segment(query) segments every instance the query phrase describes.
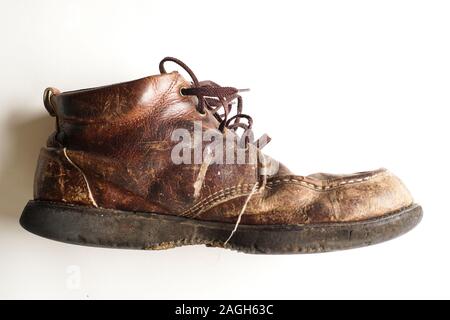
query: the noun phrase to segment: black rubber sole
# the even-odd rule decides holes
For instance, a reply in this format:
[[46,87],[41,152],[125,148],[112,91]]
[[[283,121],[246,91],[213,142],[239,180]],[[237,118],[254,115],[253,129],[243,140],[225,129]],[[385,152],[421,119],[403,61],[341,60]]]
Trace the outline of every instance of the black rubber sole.
[[266,226],[248,225],[240,225],[231,240],[224,247],[224,243],[234,228],[234,224],[202,221],[181,217],[150,213],[132,212],[88,207],[41,201],[29,201],[22,214],[20,222],[25,229],[42,237],[73,244],[114,248],[141,249],[166,249],[178,246],[204,244],[208,246],[223,247],[249,253],[282,254],[297,253],[313,253],[347,249],[371,245],[392,239],[407,232],[419,223],[422,217],[422,208],[418,205],[413,205],[401,211],[379,218],[360,222],[289,226],[281,225]]

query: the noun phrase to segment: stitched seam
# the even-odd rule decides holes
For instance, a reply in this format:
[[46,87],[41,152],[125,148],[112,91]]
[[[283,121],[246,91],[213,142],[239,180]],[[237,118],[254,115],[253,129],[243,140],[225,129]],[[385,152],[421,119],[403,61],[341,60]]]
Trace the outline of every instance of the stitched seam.
[[240,184],[242,185],[238,185],[226,188],[215,192],[194,205],[188,210],[193,209],[203,205],[203,203],[208,202],[212,198],[219,197],[222,195],[220,194],[225,194],[229,192],[235,192],[232,190],[237,189],[239,189],[243,187],[246,187],[251,184]]
[[[182,213],[181,215],[187,215],[196,211],[200,210],[205,207],[215,202],[220,201],[228,197],[234,197],[238,195],[242,195],[246,194],[245,192],[249,188],[250,184],[242,184],[244,185],[239,185],[227,188],[214,193],[209,196],[201,201],[197,203],[189,209]],[[244,190],[241,190],[243,186]]]
[[[198,202],[188,209],[181,213],[181,216],[190,216],[195,214],[199,215],[199,211],[203,211],[207,207],[212,208],[216,203],[235,198],[239,196],[243,196],[249,194],[249,187],[255,184],[242,184],[222,189],[212,194]],[[346,185],[356,184],[368,181],[386,173],[385,172],[362,178],[352,179],[346,181],[342,181],[338,183],[325,186],[320,186],[310,183],[304,181],[299,178],[278,179],[273,181],[267,181],[266,187],[270,189],[274,186],[285,184],[296,184],[318,191],[326,191]]]
[[346,185],[355,184],[365,182],[370,180],[381,175],[382,174],[376,174],[371,176],[343,181],[333,184],[323,186],[319,186],[312,183],[307,182],[301,179],[295,178],[282,179],[278,179],[273,181],[268,181],[267,184],[268,187],[284,184],[296,184],[315,190],[320,191],[324,191],[337,188]]
[[221,203],[222,203],[241,197],[246,196],[250,194],[250,190],[247,190],[247,192],[236,193],[224,195],[212,201],[197,209],[188,216],[191,217],[196,217],[205,211],[210,209]]
[[[245,193],[237,193],[230,195],[225,195],[222,197],[202,207],[189,215],[189,217],[194,218],[198,217],[200,214],[214,207],[219,204],[224,203],[230,200],[245,196],[248,196],[251,192],[251,190],[247,190]],[[253,194],[257,194],[260,192],[258,191]]]
[[224,200],[229,198],[229,199],[248,194],[250,190],[255,184],[242,184],[223,189],[216,192],[210,195],[194,205],[182,213],[181,212],[181,216],[189,216],[201,211],[206,207],[210,206],[215,203],[220,202]]

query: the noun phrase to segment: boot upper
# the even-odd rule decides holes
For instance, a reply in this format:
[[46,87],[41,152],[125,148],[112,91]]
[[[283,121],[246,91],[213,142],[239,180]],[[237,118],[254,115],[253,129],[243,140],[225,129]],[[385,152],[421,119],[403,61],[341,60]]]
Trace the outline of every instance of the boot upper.
[[[56,201],[130,211],[147,211],[213,221],[234,222],[245,208],[241,224],[297,224],[360,221],[392,213],[413,204],[412,197],[400,180],[390,172],[383,169],[346,175],[315,174],[307,176],[296,176],[280,163],[278,172],[265,173],[263,169],[266,164],[273,161],[252,144],[247,151],[256,151],[259,161],[239,164],[210,163],[204,159],[199,163],[173,163],[173,151],[180,141],[174,138],[174,132],[213,132],[234,138],[235,134],[232,130],[219,131],[219,122],[211,111],[197,112],[198,98],[182,94],[182,89],[191,87],[191,83],[175,71],[124,83],[96,88],[61,93],[55,90],[45,96],[45,106],[57,120],[56,132],[50,137],[46,147],[42,149],[35,180],[35,199]],[[200,147],[192,145],[192,157],[196,158],[194,149],[203,156],[208,153],[208,143]]]

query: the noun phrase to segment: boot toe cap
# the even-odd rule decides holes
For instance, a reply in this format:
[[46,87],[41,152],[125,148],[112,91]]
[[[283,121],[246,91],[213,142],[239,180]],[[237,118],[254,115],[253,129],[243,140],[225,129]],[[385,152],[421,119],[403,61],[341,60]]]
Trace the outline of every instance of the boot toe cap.
[[367,220],[396,212],[413,204],[413,198],[405,186],[400,179],[390,172],[384,169],[379,170],[359,173],[351,175],[339,176],[333,176],[324,174],[314,175],[307,177],[310,182],[322,188],[315,200],[316,205],[312,205],[312,208],[316,207],[322,208],[322,212],[309,212],[310,220],[317,222],[343,222]]

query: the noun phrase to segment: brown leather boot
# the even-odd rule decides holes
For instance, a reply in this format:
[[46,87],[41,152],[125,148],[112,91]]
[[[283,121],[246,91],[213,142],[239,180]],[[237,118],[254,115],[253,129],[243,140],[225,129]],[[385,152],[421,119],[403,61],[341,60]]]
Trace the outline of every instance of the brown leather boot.
[[[178,59],[166,58],[160,64],[161,74],[133,81],[96,88],[62,93],[51,87],[44,92],[44,104],[50,114],[56,118],[56,129],[40,153],[35,177],[34,199],[27,204],[21,218],[21,225],[29,231],[51,239],[78,244],[120,248],[163,249],[183,245],[200,244],[230,248],[252,253],[290,253],[319,252],[363,246],[391,239],[412,229],[421,220],[422,212],[400,180],[385,169],[348,175],[314,174],[307,176],[294,175],[284,166],[262,153],[261,149],[269,140],[266,135],[254,142],[251,131],[252,119],[242,112],[242,99],[235,88],[220,86],[211,81],[199,82],[191,70]],[[192,82],[188,82],[176,72],[167,73],[164,66],[167,61],[178,63],[190,74]],[[229,115],[236,108],[234,117]]]

